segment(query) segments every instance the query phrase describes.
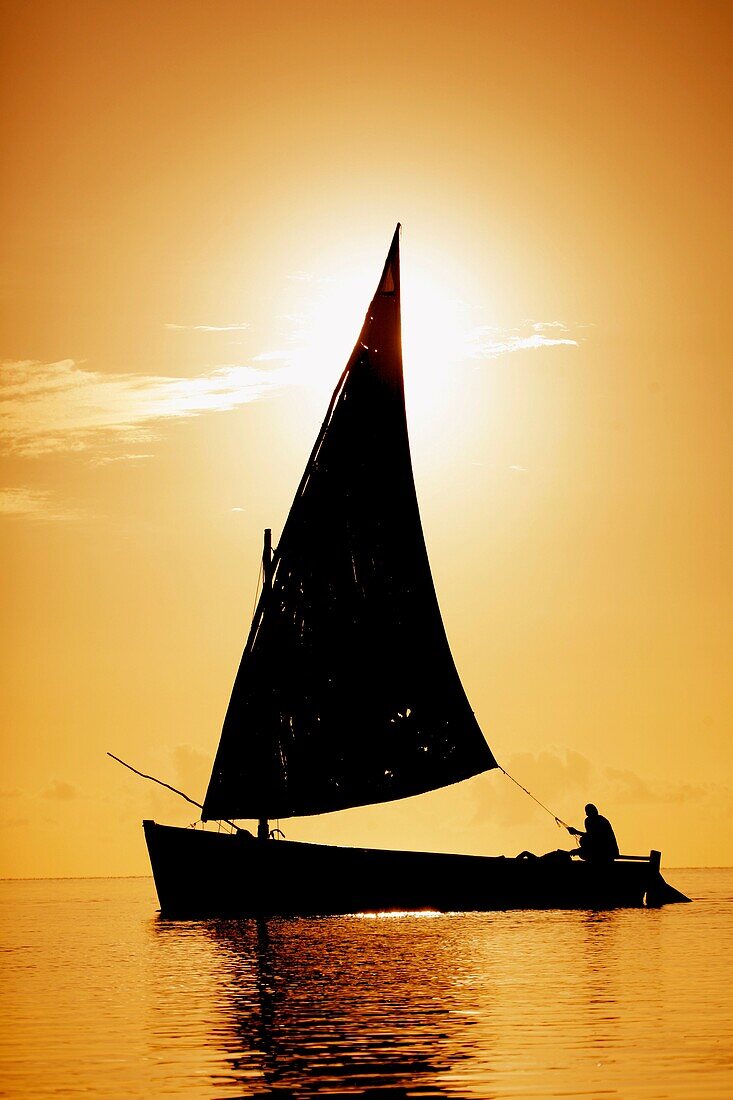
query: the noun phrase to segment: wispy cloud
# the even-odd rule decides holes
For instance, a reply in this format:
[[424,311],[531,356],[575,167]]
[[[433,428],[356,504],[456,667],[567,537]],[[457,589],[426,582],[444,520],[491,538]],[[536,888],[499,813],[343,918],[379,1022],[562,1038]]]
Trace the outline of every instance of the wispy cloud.
[[[350,335],[335,332],[332,322],[326,327],[318,310],[309,319],[300,313],[281,318],[289,327],[274,347],[263,348],[245,364],[223,364],[190,378],[128,373],[101,373],[71,359],[51,363],[17,361],[0,364],[0,451],[29,457],[54,453],[89,452],[93,463],[102,466],[114,462],[141,462],[151,456],[146,444],[156,436],[163,422],[232,409],[261,399],[286,385],[325,383],[324,363],[336,378],[344,349],[350,348]],[[457,326],[448,350],[455,361],[489,361],[521,351],[579,346],[579,341],[562,321],[530,321],[509,330],[486,324],[471,327]],[[221,324],[167,324],[168,329],[215,333],[231,333],[249,328],[249,322]],[[418,345],[419,354],[430,356],[431,348]],[[324,334],[333,335],[333,345],[324,346]],[[24,504],[29,515],[34,502],[30,497]],[[40,512],[43,503],[37,496],[34,506]],[[443,348],[439,358],[445,370]]]
[[25,488],[6,488],[0,490],[0,514],[7,515],[20,515],[25,516],[41,514],[45,509],[49,494],[42,491]]
[[533,323],[531,332],[519,333],[515,331],[506,332],[489,325],[478,326],[468,334],[467,345],[467,357],[474,359],[493,359],[519,351],[560,346],[579,347],[578,341],[569,336],[548,336],[543,334],[545,330],[568,331],[560,322]]
[[531,326],[534,332],[555,331],[567,331],[567,327],[563,322],[557,321],[550,321],[548,322],[533,322]]
[[[138,442],[150,439],[154,425],[166,420],[194,417],[204,413],[229,410],[265,397],[284,382],[277,369],[264,370],[248,365],[222,365],[201,375],[189,378],[125,374],[105,374],[87,370],[71,359],[48,364],[33,361],[5,362],[0,369],[0,449],[24,456],[34,456],[57,452],[81,451],[121,439]],[[143,453],[137,450],[132,453],[138,461]]]
[[242,322],[222,325],[191,325],[171,323],[166,323],[164,327],[169,330],[208,333],[225,333],[245,331],[251,328],[250,322]]
[[264,351],[257,354],[253,357],[253,362],[266,362],[287,361],[291,359],[293,354],[292,351],[282,350],[272,350],[270,351]]
[[133,465],[150,459],[155,456],[151,453],[125,453],[116,455],[105,455],[94,458],[90,460],[90,464],[94,466],[105,466],[120,462]]
[[25,519],[41,521],[67,521],[81,518],[81,514],[78,510],[59,505],[55,500],[50,492],[26,487],[11,487],[0,489],[0,517],[21,517]]

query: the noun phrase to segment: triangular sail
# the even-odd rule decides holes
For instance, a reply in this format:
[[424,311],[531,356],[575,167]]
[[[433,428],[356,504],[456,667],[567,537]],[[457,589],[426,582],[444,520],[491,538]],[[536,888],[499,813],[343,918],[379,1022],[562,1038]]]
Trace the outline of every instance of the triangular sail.
[[414,487],[405,415],[401,347],[398,225],[380,282],[355,349],[339,382],[294,501],[273,560],[271,589],[263,591],[235,682],[203,809],[203,819],[282,817],[307,815],[402,798],[448,785],[496,766],[464,693],[448,645],[432,581]]

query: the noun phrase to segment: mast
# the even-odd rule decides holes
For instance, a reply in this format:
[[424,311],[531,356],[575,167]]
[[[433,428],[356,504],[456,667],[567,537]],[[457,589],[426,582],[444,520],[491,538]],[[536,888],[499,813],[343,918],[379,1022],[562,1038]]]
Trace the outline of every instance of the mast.
[[[264,531],[262,564],[263,580],[263,606],[267,606],[270,602],[272,591],[273,567],[272,544],[271,529],[267,527]],[[265,816],[259,818],[258,823],[257,838],[265,841],[269,839],[269,819]]]

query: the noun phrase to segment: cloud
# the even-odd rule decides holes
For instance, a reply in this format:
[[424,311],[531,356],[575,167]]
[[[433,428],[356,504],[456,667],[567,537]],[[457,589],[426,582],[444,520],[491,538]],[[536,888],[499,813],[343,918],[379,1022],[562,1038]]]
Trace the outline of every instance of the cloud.
[[290,359],[292,355],[292,351],[278,350],[260,352],[253,357],[253,361],[259,362],[280,361],[286,361]]
[[562,331],[567,331],[567,327],[563,322],[557,321],[551,321],[549,322],[533,322],[531,328],[536,332],[541,332],[549,330]]
[[171,323],[166,323],[164,327],[169,330],[182,331],[212,333],[245,331],[251,328],[251,324],[247,322],[221,325],[186,325]]
[[[151,456],[145,445],[156,438],[163,421],[194,417],[209,412],[230,410],[266,397],[285,384],[309,383],[322,377],[322,362],[341,352],[350,342],[346,339],[324,349],[315,336],[327,332],[318,313],[306,324],[302,315],[294,314],[283,318],[294,329],[274,348],[264,348],[246,364],[223,364],[190,378],[128,373],[101,373],[70,359],[49,363],[24,360],[0,364],[0,451],[28,457],[58,453],[93,451],[91,462],[101,466],[114,462],[140,462]],[[492,360],[515,352],[562,346],[579,347],[563,321],[527,321],[524,326],[506,331],[484,323],[457,335],[454,348],[460,360]],[[249,322],[221,325],[199,325],[167,324],[168,329],[229,334],[249,328]],[[25,514],[42,511],[41,495],[25,500]],[[105,454],[113,443],[125,453]]]
[[78,792],[75,786],[67,782],[55,779],[43,792],[44,798],[62,801],[70,801],[78,798]]
[[139,443],[155,437],[151,429],[166,420],[195,417],[204,413],[229,410],[265,397],[280,385],[284,379],[276,368],[265,371],[249,365],[222,365],[201,375],[189,378],[124,374],[107,374],[86,370],[71,359],[48,364],[31,361],[7,362],[0,367],[0,449],[24,456],[34,456],[57,452],[81,451],[121,439]]
[[177,785],[188,795],[198,799],[206,789],[211,771],[212,761],[210,755],[188,744],[181,744],[173,748],[173,761]]
[[0,490],[0,514],[29,516],[41,514],[45,509],[47,505],[49,494],[43,491],[17,487],[19,488],[6,488]]
[[[529,334],[518,334],[504,333],[489,325],[482,325],[477,327],[469,334],[467,342],[467,357],[474,359],[493,359],[518,351],[560,346],[579,347],[578,341],[569,337],[549,337],[536,330],[537,326],[533,324],[534,331]],[[543,327],[550,327],[561,323],[543,323]]]
[[597,766],[582,754],[569,750],[553,749],[534,754],[530,752],[513,754],[507,761],[506,771],[516,782],[505,780],[484,788],[482,798],[475,811],[478,821],[490,820],[506,826],[520,826],[538,820],[545,811],[515,784],[521,784],[552,812],[582,827],[583,807],[588,801],[593,802],[601,808],[623,805],[665,805],[700,804],[713,807],[716,803],[729,806],[733,797],[730,788],[714,784],[699,785],[645,780],[630,769]]
[[512,754],[506,762],[506,772],[516,780],[504,779],[484,788],[484,796],[477,809],[477,819],[493,821],[505,826],[517,826],[536,821],[544,812],[517,784],[521,784],[545,805],[553,815],[571,812],[568,808],[584,804],[592,775],[591,762],[582,754],[568,750],[547,750],[536,755],[530,752]]
[[0,488],[0,516],[10,517],[14,516],[41,521],[66,521],[80,518],[82,514],[77,510],[65,507],[59,507],[49,492],[25,487]]
[[123,453],[125,454],[103,456],[92,459],[91,464],[95,466],[103,466],[119,462],[124,462],[134,464],[150,459],[154,457],[152,453]]
[[620,804],[678,804],[701,801],[715,794],[712,787],[695,785],[687,783],[658,783],[650,784],[628,769],[617,769],[608,767],[604,769],[603,774],[608,786],[608,798]]

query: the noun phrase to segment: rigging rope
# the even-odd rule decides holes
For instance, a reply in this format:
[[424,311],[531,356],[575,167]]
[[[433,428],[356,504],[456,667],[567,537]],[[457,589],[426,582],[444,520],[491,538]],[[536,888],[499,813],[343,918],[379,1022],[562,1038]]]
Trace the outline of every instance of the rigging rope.
[[[147,779],[165,788],[178,795],[188,802],[202,810],[202,805],[188,796],[183,792],[169,784],[151,775],[140,771],[110,752],[106,752],[108,756],[142,778]],[[227,819],[222,819],[236,831],[238,831],[238,827],[231,821]]]
[[568,830],[571,828],[566,822],[555,814],[543,803],[504,769],[499,763],[498,766],[502,773],[514,783],[554,819],[558,827],[564,828]]

